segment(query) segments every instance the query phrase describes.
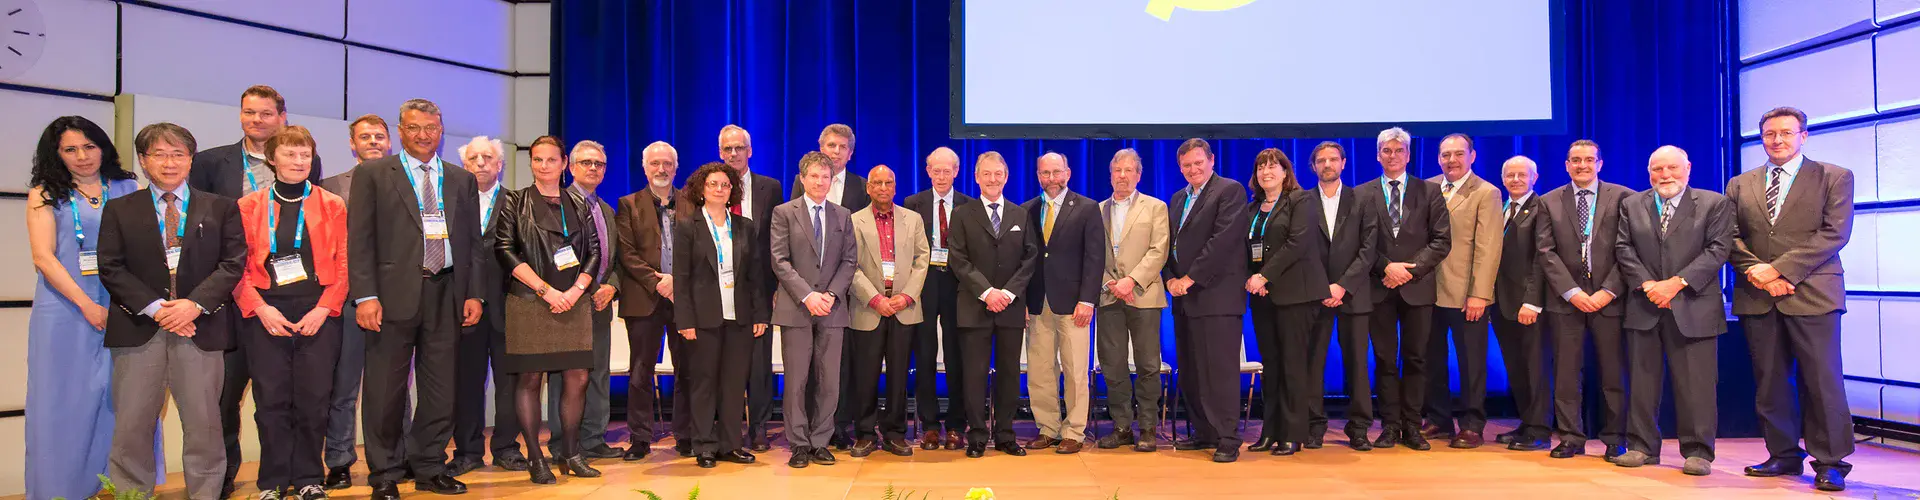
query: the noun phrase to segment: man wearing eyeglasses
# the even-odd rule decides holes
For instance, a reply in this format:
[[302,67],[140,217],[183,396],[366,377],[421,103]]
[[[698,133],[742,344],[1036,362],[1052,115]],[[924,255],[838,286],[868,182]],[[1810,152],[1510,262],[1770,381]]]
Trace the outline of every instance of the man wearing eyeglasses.
[[[610,377],[612,310],[609,306],[622,284],[611,270],[615,259],[601,259],[598,268],[592,270],[599,285],[591,295],[593,307],[593,354],[596,364],[589,372],[577,449],[588,459],[620,458],[626,450],[609,446],[605,436],[610,414]],[[614,211],[595,191],[604,180],[607,168],[605,149],[601,144],[589,140],[577,142],[566,158],[574,181],[571,187],[592,204],[592,210],[587,214],[596,228],[600,255],[617,255],[617,234],[611,231]],[[561,395],[556,391],[548,391],[548,414],[560,415]],[[562,372],[548,373],[550,387],[560,387],[564,382]],[[548,419],[549,431],[556,436],[561,435],[562,423],[559,419]],[[563,449],[558,444],[550,442],[550,450]]]

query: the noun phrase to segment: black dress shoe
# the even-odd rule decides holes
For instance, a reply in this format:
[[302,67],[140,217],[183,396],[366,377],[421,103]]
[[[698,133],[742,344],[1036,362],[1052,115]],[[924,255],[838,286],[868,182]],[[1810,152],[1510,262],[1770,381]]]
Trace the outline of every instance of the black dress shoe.
[[589,478],[599,477],[602,475],[600,471],[592,467],[585,456],[581,455],[574,455],[560,463],[559,469],[562,473],[576,477]]
[[1815,484],[1817,490],[1834,492],[1846,490],[1845,475],[1839,468],[1824,468],[1816,471]]
[[1605,461],[1610,463],[1615,462],[1617,458],[1623,455],[1627,452],[1627,448],[1623,445],[1618,445],[1616,446],[1608,446],[1603,457]]
[[717,462],[715,456],[710,454],[700,454],[695,457],[697,466],[705,469],[709,469],[717,467]]
[[1514,442],[1520,431],[1516,430],[1513,431],[1502,433],[1496,435],[1494,441],[1499,444],[1510,444]]
[[417,479],[415,471],[409,466],[405,466],[403,470],[401,478],[402,481],[412,481]]
[[552,465],[548,460],[543,457],[541,458],[529,461],[527,471],[531,482],[535,484],[553,484],[557,483],[557,478],[551,469]]
[[1804,463],[1799,459],[1770,458],[1764,462],[1744,469],[1745,475],[1755,477],[1798,476],[1804,474]]
[[682,441],[675,444],[674,448],[679,457],[683,458],[692,457],[694,456],[690,442]]
[[1375,448],[1386,449],[1394,447],[1399,441],[1399,433],[1397,428],[1389,427],[1384,429],[1378,437],[1373,440],[1372,445]]
[[1198,440],[1190,439],[1176,439],[1174,445],[1174,449],[1178,451],[1193,451],[1203,449],[1203,445]]
[[835,457],[828,448],[822,447],[809,449],[809,460],[818,465],[834,465],[838,462]]
[[646,443],[635,443],[628,447],[621,457],[622,461],[640,461],[645,459],[650,454],[651,450],[650,445]]
[[1293,455],[1301,450],[1301,445],[1297,443],[1278,442],[1273,445],[1270,454],[1274,456],[1288,456]]
[[477,457],[459,457],[449,462],[446,466],[446,474],[450,476],[457,477],[481,468],[485,466],[483,460]]
[[1571,443],[1563,441],[1552,449],[1549,454],[1550,458],[1563,459],[1586,454],[1585,445],[1575,445]]
[[624,452],[624,449],[613,447],[603,443],[597,446],[581,451],[580,455],[590,459],[599,459],[620,458]]
[[1218,463],[1229,463],[1237,461],[1240,453],[1238,447],[1231,447],[1227,448],[1220,448],[1215,451],[1212,457],[1212,461]]
[[1324,433],[1317,434],[1311,434],[1305,442],[1300,445],[1305,449],[1320,449],[1324,447]]
[[851,439],[845,435],[837,432],[829,438],[829,446],[841,451],[845,451],[849,449],[853,443]]
[[324,482],[325,489],[335,490],[351,488],[352,484],[350,466],[331,467]]
[[525,457],[518,454],[517,452],[503,456],[496,455],[494,465],[504,470],[511,471],[527,471],[530,467],[530,463]]
[[1509,443],[1508,448],[1510,450],[1528,452],[1534,452],[1548,449],[1551,445],[1550,440],[1543,438],[1531,439],[1521,438]]
[[1269,451],[1272,449],[1276,441],[1268,437],[1262,436],[1250,444],[1247,448],[1248,451],[1260,452]]
[[787,465],[792,468],[805,468],[810,464],[809,453],[806,447],[794,447],[791,451],[792,453]]
[[422,491],[445,495],[459,495],[467,492],[467,486],[463,483],[444,473],[425,480],[417,480],[415,484],[416,491]]
[[1138,437],[1133,447],[1133,451],[1143,453],[1155,452],[1158,448],[1157,437],[1153,432],[1149,431],[1139,436]]
[[1370,451],[1374,448],[1372,444],[1363,434],[1358,436],[1349,436],[1348,443],[1348,447],[1355,451]]
[[1016,442],[1009,441],[994,445],[994,449],[1011,456],[1027,456],[1027,450]]
[[731,450],[718,455],[716,459],[727,462],[738,464],[751,464],[757,462],[757,457],[746,451],[741,449]]
[[980,458],[984,456],[986,446],[982,443],[969,443],[966,448],[965,452],[965,456],[969,458]]
[[1417,432],[1409,432],[1403,434],[1401,442],[1404,446],[1417,451],[1426,451],[1431,449],[1431,446],[1425,437]]
[[763,434],[756,434],[749,446],[750,451],[758,453],[770,451],[771,450],[769,439]]
[[375,500],[399,500],[400,496],[396,482],[376,481],[372,483],[372,489],[371,498]]

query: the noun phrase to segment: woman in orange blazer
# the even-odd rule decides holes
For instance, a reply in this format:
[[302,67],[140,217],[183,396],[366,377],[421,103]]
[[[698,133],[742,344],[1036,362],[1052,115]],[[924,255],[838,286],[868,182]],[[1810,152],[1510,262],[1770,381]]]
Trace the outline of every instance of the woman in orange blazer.
[[235,292],[235,301],[244,318],[238,338],[254,380],[255,418],[262,450],[257,483],[261,490],[299,498],[324,498],[322,453],[336,362],[341,348],[341,321],[338,317],[347,293],[346,205],[343,199],[308,182],[314,158],[315,143],[305,127],[287,126],[267,141],[265,148],[275,185],[244,196],[238,203],[248,251],[242,279]]

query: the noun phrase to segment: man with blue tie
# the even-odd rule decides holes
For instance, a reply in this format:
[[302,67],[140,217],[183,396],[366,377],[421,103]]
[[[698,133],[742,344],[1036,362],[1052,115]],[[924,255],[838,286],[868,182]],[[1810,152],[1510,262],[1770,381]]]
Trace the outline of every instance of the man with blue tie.
[[788,376],[783,398],[787,438],[793,451],[788,466],[799,469],[812,464],[831,465],[837,462],[828,448],[841,387],[843,335],[850,322],[847,294],[858,264],[849,210],[828,200],[828,185],[833,177],[827,155],[812,151],[800,159],[802,196],[776,207],[771,215],[773,274],[780,284],[774,298],[773,323],[783,328],[781,346]]
[[1172,297],[1180,389],[1187,397],[1195,439],[1175,441],[1176,450],[1213,450],[1212,460],[1223,464],[1237,461],[1242,440],[1236,435],[1239,401],[1238,357],[1244,343],[1240,326],[1247,309],[1247,295],[1239,285],[1248,281],[1248,247],[1240,236],[1248,231],[1245,187],[1237,181],[1214,174],[1214,156],[1207,141],[1197,138],[1185,140],[1176,151],[1181,173],[1188,185],[1170,198],[1172,219],[1171,255],[1162,272]]
[[1428,338],[1433,319],[1437,280],[1434,271],[1452,249],[1449,215],[1439,186],[1407,175],[1411,135],[1397,127],[1382,131],[1377,138],[1377,157],[1383,168],[1383,176],[1356,189],[1356,200],[1373,209],[1378,226],[1376,247],[1380,253],[1373,267],[1371,330],[1375,359],[1376,381],[1383,431],[1372,446],[1385,449],[1399,443],[1416,450],[1431,449],[1420,429],[1421,412],[1426,396]]

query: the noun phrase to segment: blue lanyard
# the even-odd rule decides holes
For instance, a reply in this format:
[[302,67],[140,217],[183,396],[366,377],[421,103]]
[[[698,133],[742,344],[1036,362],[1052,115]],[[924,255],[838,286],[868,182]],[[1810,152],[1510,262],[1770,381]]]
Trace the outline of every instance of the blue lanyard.
[[[86,238],[79,213],[81,201],[81,196],[76,187],[72,197],[70,210],[72,217],[74,230],[78,244],[78,250],[82,251],[86,251]],[[102,184],[102,197],[104,198],[107,194],[106,186]]]
[[254,173],[251,169],[250,162],[250,155],[246,153],[243,146],[242,151],[243,171],[246,175],[248,183],[248,192],[258,191],[258,184]]
[[[482,225],[481,227],[482,231],[485,231],[490,223],[492,213],[495,207],[493,203],[497,200],[495,196],[486,196],[487,202],[483,211]],[[495,194],[497,195],[498,184],[495,188]]]
[[1263,238],[1265,231],[1265,220],[1271,216],[1271,212],[1262,212],[1256,211],[1252,224],[1249,229],[1248,239],[1254,239]]
[[[1589,201],[1589,216],[1586,223],[1582,228],[1582,235],[1591,238],[1593,225],[1597,223],[1597,207],[1598,189],[1599,185],[1597,181],[1591,195],[1593,199]],[[1578,192],[1583,189],[1575,185],[1575,192],[1577,198]]]
[[568,196],[564,189],[562,189],[558,200],[559,214],[559,218],[563,228],[563,238],[570,238],[570,232],[565,217],[565,203],[568,198]]
[[[150,187],[149,191],[156,209],[160,221],[161,229],[164,235],[164,220],[165,206],[160,197],[160,192]],[[179,211],[183,218],[189,213],[188,209],[190,200],[190,189],[182,190],[183,196],[179,196],[180,207]],[[176,238],[184,240],[185,228],[186,223],[183,219],[180,224],[176,227]]]
[[1382,176],[1380,181],[1383,188],[1383,192],[1387,195],[1383,197],[1385,205],[1390,209],[1392,208],[1397,194],[1395,188],[1388,186],[1388,178]]
[[706,218],[716,246],[716,256],[719,264],[723,266],[726,264],[727,247],[731,245],[730,225],[730,221],[722,224],[713,224],[712,216],[703,209],[700,213]]
[[[279,206],[275,206],[268,209],[267,232],[267,237],[270,242],[270,254],[277,254],[277,237],[275,221]],[[294,249],[296,252],[301,246],[304,235],[304,227],[305,211],[303,206],[298,212]],[[311,183],[303,183],[303,194],[300,203],[304,203],[307,196],[311,194]],[[270,200],[278,197],[277,192],[270,195]],[[276,205],[283,202],[275,200]]]
[[1655,212],[1656,210],[1656,224],[1659,216],[1660,217],[1664,216],[1665,203],[1665,199],[1655,192],[1653,197]]
[[[436,209],[433,213],[444,214],[444,195],[441,189],[444,185],[437,180],[429,178],[429,182],[435,186],[436,200]],[[418,195],[419,191],[418,183],[414,178],[414,174],[411,173],[412,167],[407,167],[407,163],[406,159],[411,159],[411,157],[403,156],[403,169],[407,170],[406,175],[410,185]],[[439,171],[443,167],[436,156],[433,160],[433,166],[432,171]],[[428,213],[423,200],[421,200],[416,196],[419,209],[423,214]]]

